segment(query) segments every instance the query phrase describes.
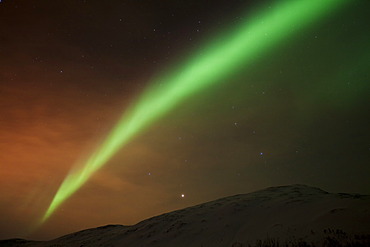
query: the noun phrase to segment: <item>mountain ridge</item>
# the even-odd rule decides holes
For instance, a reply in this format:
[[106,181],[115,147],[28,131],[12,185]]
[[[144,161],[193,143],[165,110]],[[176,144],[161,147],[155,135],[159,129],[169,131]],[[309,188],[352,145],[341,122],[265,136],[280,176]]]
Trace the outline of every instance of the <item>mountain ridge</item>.
[[30,246],[38,247],[47,246],[177,246],[255,246],[261,245],[266,241],[270,242],[264,246],[276,246],[277,242],[286,244],[290,246],[298,246],[304,242],[310,246],[323,246],[331,241],[337,244],[332,246],[343,246],[347,243],[370,243],[370,196],[366,195],[343,193],[330,193],[318,188],[299,184],[291,185],[272,187],[245,194],[239,194],[222,198],[149,218],[131,226],[115,225],[109,225],[88,229],[65,235],[50,241],[27,242],[26,240],[12,240],[19,245],[11,245],[12,241],[8,240],[6,245],[4,241],[0,241],[0,246]]

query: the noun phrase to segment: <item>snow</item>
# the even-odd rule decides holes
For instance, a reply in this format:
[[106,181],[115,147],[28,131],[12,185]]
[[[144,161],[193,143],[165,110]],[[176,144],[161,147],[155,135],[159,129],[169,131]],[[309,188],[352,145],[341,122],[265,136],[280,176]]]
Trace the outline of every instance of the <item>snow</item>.
[[[150,218],[132,226],[110,225],[82,231],[70,234],[51,241],[41,242],[23,242],[19,240],[18,246],[31,246],[35,247],[52,246],[127,246],[135,247],[144,246],[178,247],[187,246],[210,246],[214,247],[223,246],[254,246],[261,240],[276,241],[293,244],[303,240],[308,243],[320,246],[330,238],[343,242],[352,240],[359,236],[370,237],[370,196],[351,194],[339,194],[329,193],[317,188],[301,185],[293,185],[268,188],[257,192],[228,197]],[[0,241],[0,246],[12,246],[10,240],[6,243]]]

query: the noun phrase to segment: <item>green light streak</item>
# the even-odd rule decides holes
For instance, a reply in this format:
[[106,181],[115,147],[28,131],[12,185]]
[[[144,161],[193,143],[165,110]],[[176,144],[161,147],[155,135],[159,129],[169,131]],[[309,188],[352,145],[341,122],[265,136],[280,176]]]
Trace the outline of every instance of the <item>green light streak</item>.
[[169,76],[155,81],[120,120],[99,148],[91,156],[84,165],[73,169],[65,179],[60,187],[41,221],[46,221],[61,204],[75,192],[124,145],[152,123],[173,109],[180,103],[190,96],[216,83],[220,82],[232,73],[254,61],[264,53],[280,43],[286,38],[324,16],[346,1],[339,0],[292,0],[290,1],[282,1],[272,7],[260,12],[237,29],[235,33],[214,43],[210,44],[202,54],[194,57],[186,64]]

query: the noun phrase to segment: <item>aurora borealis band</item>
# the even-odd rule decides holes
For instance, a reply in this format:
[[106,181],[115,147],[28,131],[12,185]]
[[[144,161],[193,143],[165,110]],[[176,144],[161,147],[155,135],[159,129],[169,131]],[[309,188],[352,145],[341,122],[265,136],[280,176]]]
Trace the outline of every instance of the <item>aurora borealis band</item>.
[[[82,230],[110,224],[133,225],[151,217],[226,197],[282,185],[303,184],[332,192],[370,194],[370,145],[370,121],[367,115],[370,108],[369,35],[370,1],[356,0],[321,1],[281,0],[216,0],[212,1],[186,0],[117,0],[45,1],[2,0],[0,7],[0,240],[13,238],[48,240]],[[59,189],[58,202],[47,218],[45,214]]]
[[88,159],[85,164],[80,164],[71,170],[59,188],[42,220],[46,221],[60,205],[82,186],[97,171],[122,147],[151,124],[172,110],[190,96],[215,84],[223,81],[234,72],[251,63],[282,42],[289,36],[299,32],[305,27],[330,13],[346,1],[335,0],[304,0],[300,1],[283,1],[270,8],[260,11],[252,18],[248,18],[245,23],[232,32],[210,44],[205,44],[204,52],[193,57],[184,65],[179,67],[167,75],[154,81],[131,107],[125,113],[104,141]]

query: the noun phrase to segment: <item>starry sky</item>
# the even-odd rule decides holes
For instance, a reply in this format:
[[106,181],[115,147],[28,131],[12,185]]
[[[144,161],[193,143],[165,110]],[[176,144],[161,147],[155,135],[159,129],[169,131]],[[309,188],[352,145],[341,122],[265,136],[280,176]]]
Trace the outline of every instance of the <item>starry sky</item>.
[[334,192],[353,192],[370,194],[370,122],[369,118],[370,98],[369,70],[370,60],[370,34],[367,30],[370,22],[370,1],[355,0],[342,9],[305,28],[219,83],[194,94],[134,138],[121,149],[42,225],[35,229],[34,224],[45,212],[59,187],[74,165],[86,159],[102,142],[124,112],[159,75],[170,73],[171,69],[201,51],[214,38],[227,34],[230,29],[248,21],[260,8],[266,8],[280,1],[207,1],[129,1],[81,1],[36,1],[2,0],[0,6],[0,238],[26,237],[36,239],[49,239],[78,230],[109,224],[132,224],[149,217],[222,197],[278,185],[301,183],[319,187]]

